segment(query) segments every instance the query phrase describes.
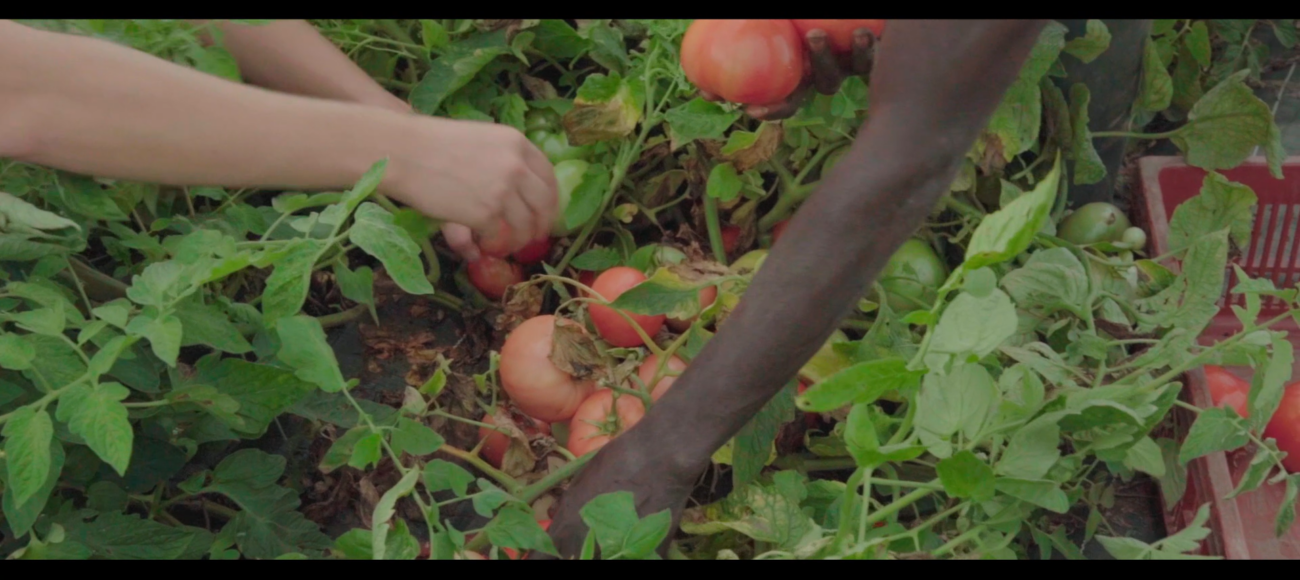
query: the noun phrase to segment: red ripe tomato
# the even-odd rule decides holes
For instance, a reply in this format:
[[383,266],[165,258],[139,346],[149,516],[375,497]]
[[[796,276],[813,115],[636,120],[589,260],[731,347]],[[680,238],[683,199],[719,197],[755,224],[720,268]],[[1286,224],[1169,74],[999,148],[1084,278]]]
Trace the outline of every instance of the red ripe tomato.
[[500,300],[505,294],[509,287],[524,281],[524,275],[522,269],[519,265],[500,258],[484,255],[478,260],[467,264],[467,274],[470,281],[475,287],[487,297],[493,300]]
[[886,20],[809,19],[804,20],[790,20],[801,37],[805,37],[811,30],[821,30],[827,33],[831,46],[832,53],[850,53],[852,49],[854,31],[861,28],[868,28],[878,39],[882,35]]
[[520,410],[539,420],[553,423],[570,419],[579,406],[596,387],[592,381],[576,381],[572,376],[557,368],[550,360],[555,317],[551,315],[542,315],[527,320],[511,332],[501,350],[499,369],[502,386]]
[[[594,284],[596,279],[597,279],[598,273],[593,271],[586,271],[584,270],[579,273],[577,280],[579,283],[590,288]],[[587,295],[585,291],[582,294]]]
[[1300,382],[1290,383],[1286,387],[1279,407],[1271,419],[1264,432],[1264,437],[1275,439],[1280,450],[1289,454],[1283,461],[1284,466],[1290,473],[1300,473]]
[[[576,456],[582,456],[604,446],[614,437],[630,428],[642,419],[646,409],[639,398],[629,395],[620,395],[615,403],[614,392],[609,389],[599,389],[584,401],[573,416],[569,423],[568,449]],[[617,422],[611,421],[611,412],[617,407]]]
[[783,101],[797,88],[804,75],[803,40],[790,20],[738,19],[734,20],[695,20],[685,34],[681,49],[681,65],[688,79],[699,88],[730,102],[753,105],[767,105]]
[[[716,299],[718,292],[717,286],[709,286],[700,290],[699,297],[700,309],[702,310],[712,305]],[[679,333],[684,331],[691,326],[698,316],[685,320],[669,318],[666,319],[666,324],[674,331]]]
[[[480,439],[486,439],[481,448],[481,454],[492,466],[500,468],[506,452],[510,444],[510,437],[499,431],[486,427],[480,427],[479,432]],[[516,425],[528,436],[551,433],[549,424],[529,417],[517,417]],[[481,422],[491,425],[495,425],[492,413],[483,417]]]
[[774,225],[772,231],[773,243],[776,243],[783,234],[788,224],[788,220],[782,220]]
[[502,220],[499,223],[499,227],[496,235],[490,237],[482,236],[478,236],[477,243],[483,255],[498,258],[506,258],[511,252],[511,229],[506,221]]
[[[617,347],[631,347],[643,345],[643,341],[632,326],[625,318],[612,308],[598,304],[590,304],[589,311],[592,321],[600,335],[610,344]],[[591,287],[604,300],[611,302],[615,300],[626,291],[647,279],[641,271],[628,267],[614,267],[600,274]],[[648,336],[653,337],[662,327],[666,318],[663,314],[652,316],[626,313]]]
[[[658,401],[675,381],[677,377],[673,376],[667,376],[669,372],[680,373],[686,369],[687,364],[678,357],[672,355],[665,367],[665,375],[651,388],[651,397],[653,401]],[[638,371],[638,377],[643,384],[649,385],[654,378],[659,362],[658,355],[650,354],[643,362]]]
[[550,251],[552,243],[550,237],[543,237],[528,244],[513,254],[514,259],[521,264],[531,264],[540,262],[546,258]]
[[1247,401],[1250,385],[1247,381],[1219,366],[1207,365],[1204,367],[1212,403],[1215,407],[1231,406],[1239,416],[1248,417]]
[[738,245],[741,232],[740,228],[736,226],[723,226],[720,233],[722,240],[724,252],[729,255],[735,252]]

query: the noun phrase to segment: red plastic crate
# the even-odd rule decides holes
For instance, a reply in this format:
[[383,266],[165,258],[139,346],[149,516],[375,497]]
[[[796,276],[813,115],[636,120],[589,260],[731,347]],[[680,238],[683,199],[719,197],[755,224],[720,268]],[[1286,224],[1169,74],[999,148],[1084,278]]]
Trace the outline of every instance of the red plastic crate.
[[[1201,553],[1233,559],[1300,559],[1300,526],[1294,526],[1282,539],[1274,535],[1274,521],[1284,493],[1284,485],[1265,486],[1231,500],[1223,500],[1237,485],[1255,451],[1252,444],[1244,449],[1202,457],[1188,464],[1187,489],[1178,504],[1164,507],[1164,519],[1170,535],[1186,526],[1203,503],[1212,502],[1211,535],[1202,542]],[[1250,243],[1234,261],[1252,278],[1270,278],[1278,288],[1295,287],[1300,278],[1300,156],[1287,158],[1281,181],[1272,176],[1263,157],[1252,158],[1239,167],[1221,173],[1231,181],[1249,185],[1258,197]],[[1168,252],[1168,223],[1178,205],[1199,194],[1206,171],[1186,165],[1180,157],[1151,156],[1139,160],[1140,179],[1133,213],[1149,233],[1151,256]],[[1230,265],[1221,309],[1200,337],[1200,343],[1210,345],[1238,332],[1242,327],[1229,307],[1233,304],[1244,305],[1244,297],[1226,292],[1238,281]],[[1181,397],[1202,409],[1211,405],[1205,373],[1198,368],[1187,373],[1188,385]],[[1192,414],[1176,407],[1173,413],[1173,435],[1181,440],[1194,420]],[[1264,297],[1260,318],[1265,320],[1281,313],[1285,307],[1274,298]],[[1300,330],[1290,318],[1273,328],[1289,332],[1289,340],[1300,349]],[[1253,371],[1247,367],[1233,367],[1229,370],[1248,380]],[[1300,356],[1297,360],[1292,379],[1300,379]]]

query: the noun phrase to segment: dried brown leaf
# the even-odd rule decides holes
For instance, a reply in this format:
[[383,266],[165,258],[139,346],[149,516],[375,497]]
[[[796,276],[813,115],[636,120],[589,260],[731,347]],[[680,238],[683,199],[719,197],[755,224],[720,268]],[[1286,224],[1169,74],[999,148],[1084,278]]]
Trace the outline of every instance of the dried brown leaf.
[[559,369],[568,373],[578,380],[598,380],[607,375],[608,370],[593,339],[582,326],[576,322],[562,318],[556,318],[550,360]]
[[532,97],[533,100],[548,100],[558,98],[558,92],[550,82],[543,79],[527,75],[521,75],[521,80],[524,87]]

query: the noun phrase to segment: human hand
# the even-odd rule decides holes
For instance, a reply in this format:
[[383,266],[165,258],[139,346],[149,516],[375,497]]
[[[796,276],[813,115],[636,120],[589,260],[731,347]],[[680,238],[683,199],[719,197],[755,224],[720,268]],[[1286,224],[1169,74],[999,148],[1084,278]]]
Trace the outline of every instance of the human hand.
[[528,243],[549,234],[558,206],[557,184],[553,167],[542,152],[514,128],[497,124],[426,117],[411,118],[412,137],[392,156],[390,196],[427,215],[445,220],[443,231],[450,247],[469,261],[479,259],[480,249],[474,234],[487,241],[506,236],[510,251],[518,250]]
[[[866,27],[854,30],[852,50],[848,53],[839,56],[832,51],[830,39],[826,31],[818,29],[809,30],[805,36],[805,77],[799,86],[783,103],[747,106],[744,111],[753,118],[766,121],[785,119],[796,113],[813,90],[826,95],[833,95],[848,76],[870,76],[877,39],[875,34]],[[701,90],[699,95],[706,100],[718,101],[720,97]]]

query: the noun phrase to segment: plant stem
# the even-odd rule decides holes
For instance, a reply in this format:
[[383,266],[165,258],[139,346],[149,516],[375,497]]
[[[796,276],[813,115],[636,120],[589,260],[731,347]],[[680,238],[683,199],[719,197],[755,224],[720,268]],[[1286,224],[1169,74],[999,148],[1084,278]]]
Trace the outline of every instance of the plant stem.
[[318,317],[316,318],[323,328],[330,328],[346,324],[363,316],[369,312],[369,307],[364,304],[359,304],[349,309],[335,313]]
[[439,450],[468,463],[491,477],[504,487],[509,494],[515,495],[520,488],[519,482],[513,477],[493,467],[479,457],[461,449],[444,444]]
[[725,246],[721,233],[721,229],[718,211],[717,199],[711,196],[706,193],[703,201],[704,205],[706,222],[711,247],[715,258],[721,265],[727,265],[727,258]]

